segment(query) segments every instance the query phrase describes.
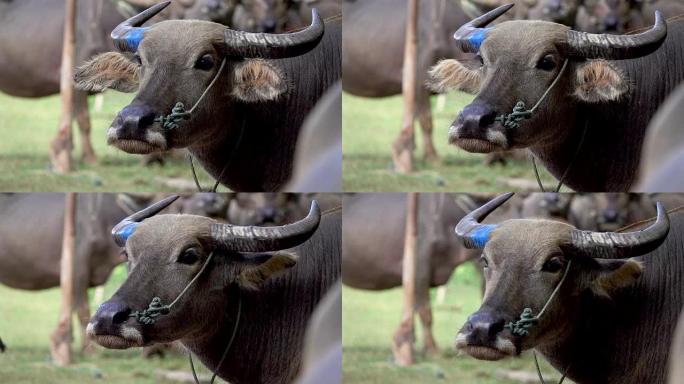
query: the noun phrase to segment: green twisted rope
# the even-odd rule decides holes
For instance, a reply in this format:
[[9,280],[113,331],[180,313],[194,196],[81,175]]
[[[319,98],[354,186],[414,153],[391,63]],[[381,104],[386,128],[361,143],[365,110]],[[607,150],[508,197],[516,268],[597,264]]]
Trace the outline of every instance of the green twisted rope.
[[561,280],[556,287],[537,316],[533,316],[533,313],[532,309],[528,307],[523,310],[518,320],[514,322],[510,322],[503,327],[509,330],[515,335],[522,337],[529,335],[531,328],[539,323],[541,317],[544,313],[549,305],[555,297],[566,279],[571,266],[572,260],[569,260]]
[[161,115],[153,120],[161,124],[164,129],[171,130],[179,128],[179,123],[183,120],[189,120],[191,116],[191,112],[185,110],[184,104],[181,102],[177,102],[169,115]]
[[213,256],[213,252],[210,254],[200,270],[190,282],[186,286],[171,304],[167,305],[162,305],[161,299],[158,297],[154,297],[146,309],[141,311],[136,311],[130,314],[129,317],[135,317],[140,324],[149,325],[155,324],[159,316],[169,314],[172,308],[184,295],[197,280],[207,267]]

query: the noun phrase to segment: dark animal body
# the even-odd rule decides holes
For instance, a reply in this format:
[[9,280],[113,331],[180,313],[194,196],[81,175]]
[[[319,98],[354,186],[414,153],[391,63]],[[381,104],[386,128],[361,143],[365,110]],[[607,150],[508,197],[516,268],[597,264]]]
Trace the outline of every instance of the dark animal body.
[[[34,98],[47,96],[59,93],[62,49],[62,38],[64,26],[65,2],[48,0],[23,0],[19,1],[0,2],[0,91],[13,96]],[[81,0],[77,2],[76,47],[76,63],[80,64],[88,58],[98,53],[113,49],[109,35],[112,29],[123,20],[124,16],[118,13],[115,2],[107,0]],[[74,114],[80,129],[84,160],[95,161],[95,154],[90,141],[90,122],[86,93],[78,91],[74,95],[75,110]]]
[[[406,1],[386,0],[372,1],[343,1],[343,7],[345,32],[342,38],[342,66],[344,74],[342,81],[343,90],[354,95],[366,97],[386,97],[402,93],[402,74],[405,39]],[[424,85],[426,81],[429,67],[443,57],[454,57],[465,58],[470,57],[458,49],[451,36],[458,27],[469,20],[456,1],[449,0],[419,1],[417,68],[416,118],[420,120],[425,148],[424,156],[429,159],[436,159],[437,154],[432,141],[432,115],[429,100],[430,92]]]
[[[402,286],[402,264],[405,230],[407,198],[405,194],[391,193],[345,195],[343,199],[344,213],[342,264],[342,283],[355,288],[370,290],[382,290]],[[437,347],[432,334],[432,315],[429,292],[430,288],[446,284],[456,267],[477,257],[479,252],[467,249],[453,236],[452,227],[467,213],[455,203],[453,197],[445,194],[421,194],[419,200],[419,215],[417,257],[416,296],[416,307],[424,327],[425,349],[430,352],[435,352]]]
[[[0,259],[0,283],[16,289],[39,290],[58,287],[60,283],[60,264],[63,229],[64,195],[52,193],[7,195],[0,198],[0,246],[3,250]],[[84,331],[90,317],[87,288],[101,285],[105,283],[114,267],[126,261],[119,249],[111,239],[110,228],[128,214],[117,201],[117,196],[112,194],[86,194],[78,196],[77,211],[76,246],[74,278],[74,305]],[[83,341],[85,347],[87,340],[84,336]]]
[[[498,197],[477,210],[459,223],[456,230],[468,247],[483,248],[482,258],[487,282],[484,303],[469,319],[456,338],[457,347],[478,359],[497,360],[535,348],[558,370],[577,383],[666,383],[670,344],[684,300],[684,214],[677,213],[666,214],[662,205],[658,204],[658,218],[621,232],[595,232],[578,230],[568,224],[547,220],[527,219],[509,220],[493,225],[480,225],[480,221],[511,195],[507,194]],[[504,325],[517,320],[524,308],[530,308],[536,315],[548,300],[548,307],[536,324],[525,334],[515,333],[514,328]],[[554,299],[550,293],[560,284],[558,294]]]
[[[129,277],[111,299],[102,304],[88,326],[88,335],[107,348],[126,348],[179,340],[209,368],[227,381],[237,384],[257,383],[278,384],[292,383],[300,370],[306,327],[317,304],[340,278],[341,226],[341,208],[321,214],[315,202],[306,219],[280,227],[241,227],[221,224],[207,218],[190,215],[162,215],[150,217],[173,201],[173,196],[130,216],[117,225],[113,231],[117,243],[125,247],[129,260]],[[185,296],[168,314],[157,319],[154,324],[142,325],[130,317],[133,308],[146,308],[154,295],[169,303],[196,276],[205,269]],[[219,364],[234,331],[236,335],[230,346],[226,360]]]

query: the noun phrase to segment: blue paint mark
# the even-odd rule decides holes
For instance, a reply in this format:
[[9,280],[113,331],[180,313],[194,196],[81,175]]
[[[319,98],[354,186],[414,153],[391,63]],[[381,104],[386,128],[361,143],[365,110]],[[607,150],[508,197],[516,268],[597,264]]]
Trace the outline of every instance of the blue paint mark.
[[119,237],[125,242],[135,231],[137,229],[138,223],[131,223],[120,230],[117,234],[118,238]]
[[144,27],[140,28],[134,28],[127,33],[125,37],[126,43],[131,50],[137,51],[139,45],[144,37],[144,35],[149,29],[149,27]]
[[483,248],[489,239],[491,232],[498,226],[490,224],[485,225],[481,225],[474,229],[468,236],[472,243],[478,248]]
[[468,41],[475,49],[479,51],[480,47],[486,38],[487,33],[492,29],[490,28],[479,28],[473,32],[469,37],[468,35]]

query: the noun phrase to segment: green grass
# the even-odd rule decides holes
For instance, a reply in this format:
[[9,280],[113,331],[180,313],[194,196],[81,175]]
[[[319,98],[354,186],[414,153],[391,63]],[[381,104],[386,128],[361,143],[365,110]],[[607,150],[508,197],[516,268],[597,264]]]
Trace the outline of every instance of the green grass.
[[[98,347],[93,355],[83,356],[80,352],[80,331],[73,332],[76,337],[73,345],[75,364],[69,367],[61,368],[50,363],[50,336],[57,324],[60,302],[60,293],[58,289],[53,289],[35,292],[15,290],[0,285],[0,336],[9,349],[0,355],[0,382],[16,384],[78,384],[98,383],[123,384],[138,383],[142,384],[163,383],[174,383],[158,379],[155,371],[160,369],[189,371],[187,357],[179,354],[167,354],[165,359],[144,359],[141,355],[141,349],[117,350],[108,350]],[[105,287],[105,299],[109,298],[123,281],[126,275],[125,267],[119,266]],[[209,371],[203,367],[198,367],[198,372],[206,376]],[[74,322],[74,327],[78,327],[78,323]]]
[[[497,180],[504,177],[534,179],[532,167],[528,161],[509,162],[507,166],[497,165],[490,167],[483,164],[484,155],[469,153],[447,144],[447,130],[459,112],[473,97],[463,93],[454,93],[447,96],[444,111],[434,113],[434,122],[433,141],[441,158],[440,164],[432,164],[422,161],[423,146],[419,125],[416,123],[416,171],[410,175],[403,175],[393,172],[391,152],[392,144],[400,129],[402,117],[402,100],[400,96],[377,99],[355,97],[348,94],[343,94],[343,186],[345,191],[364,191],[368,192],[383,191],[451,191],[486,192],[507,191],[511,188],[500,184]],[[555,185],[554,178],[540,168],[542,179],[547,185]]]
[[[480,283],[474,272],[474,268],[471,264],[458,268],[448,285],[447,299],[443,305],[433,305],[434,321],[434,334],[441,351],[439,356],[431,358],[420,355],[416,365],[409,367],[400,367],[392,364],[391,340],[400,320],[402,304],[402,295],[401,288],[378,292],[362,291],[345,287],[343,291],[343,341],[344,349],[343,368],[345,384],[403,384],[462,383],[491,384],[495,383],[512,384],[518,382],[501,379],[498,374],[501,370],[523,370],[531,373],[535,372],[531,353],[524,353],[521,358],[512,358],[497,362],[480,361],[464,355],[457,354],[453,348],[453,341],[457,332],[468,316],[480,306]],[[541,362],[542,370],[548,382],[556,383],[560,376],[545,362]],[[417,351],[422,350],[422,339],[419,323],[417,323]]]
[[[103,110],[97,112],[92,108],[94,97],[90,97],[92,126],[92,142],[99,160],[94,166],[80,162],[80,140],[77,124],[73,125],[75,171],[67,175],[59,175],[50,171],[49,146],[56,133],[60,111],[59,95],[37,99],[18,98],[0,94],[0,164],[3,170],[0,174],[0,191],[139,191],[143,192],[170,191],[178,190],[160,183],[159,179],[172,178],[181,178],[191,182],[191,173],[187,161],[181,159],[169,160],[163,168],[157,165],[147,167],[142,164],[141,156],[128,154],[106,144],[106,131],[118,111],[130,102],[132,95],[113,92],[106,92],[104,96]],[[197,167],[199,177],[203,185],[214,184],[201,168]]]

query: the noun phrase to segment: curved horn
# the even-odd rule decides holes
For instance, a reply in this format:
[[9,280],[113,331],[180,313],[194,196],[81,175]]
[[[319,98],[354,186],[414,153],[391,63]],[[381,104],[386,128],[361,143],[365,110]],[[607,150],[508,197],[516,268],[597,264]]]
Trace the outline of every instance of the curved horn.
[[471,212],[460,220],[455,229],[456,234],[461,237],[466,248],[471,248],[483,249],[489,238],[490,233],[496,228],[496,225],[486,224],[480,224],[487,216],[510,198],[514,194],[510,192],[498,196],[487,203]]
[[486,36],[486,35],[490,28],[483,28],[509,10],[514,4],[512,3],[501,6],[486,13],[474,19],[462,26],[455,32],[453,36],[463,52],[477,53]]
[[568,56],[575,56],[589,59],[600,58],[611,60],[617,60],[634,58],[647,55],[657,50],[664,41],[667,34],[667,25],[659,11],[655,11],[655,22],[652,28],[644,32],[632,35],[593,34],[571,30],[567,31],[565,46]]
[[175,201],[179,196],[175,195],[166,198],[156,203],[125,218],[116,225],[112,230],[112,235],[117,245],[124,247],[128,238],[132,235],[141,221],[147,218],[155,215]]
[[226,29],[224,33],[225,37],[226,55],[234,57],[275,59],[298,56],[303,54],[314,48],[320,41],[324,34],[325,26],[316,9],[312,9],[312,22],[310,26],[300,31],[291,33],[279,34],[251,33]]
[[314,200],[311,205],[310,211],[306,218],[294,223],[281,226],[271,227],[241,226],[235,226],[228,224],[211,224],[211,235],[219,248],[229,251],[248,252],[267,252],[280,250],[294,247],[309,239],[314,233],[318,227],[320,221],[321,215],[318,203]]
[[657,216],[655,223],[644,229],[639,231],[623,233],[607,232],[603,233],[597,232],[579,230],[575,229],[570,234],[570,246],[584,254],[597,258],[614,259],[620,259],[638,256],[652,251],[659,247],[664,241],[668,234],[670,225],[667,213],[660,202],[656,202]]
[[169,5],[172,1],[166,1],[155,5],[136,15],[122,22],[112,31],[111,36],[116,47],[121,51],[136,52],[140,43],[143,39],[145,32],[150,28],[141,28],[140,26],[160,12]]

